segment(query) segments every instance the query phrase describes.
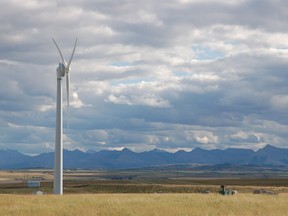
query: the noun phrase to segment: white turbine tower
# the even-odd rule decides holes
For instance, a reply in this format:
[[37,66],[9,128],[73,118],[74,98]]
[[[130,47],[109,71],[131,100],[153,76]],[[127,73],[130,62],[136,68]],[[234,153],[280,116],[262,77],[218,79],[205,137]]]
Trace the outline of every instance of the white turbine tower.
[[[55,143],[54,166],[54,194],[58,194],[62,195],[63,193],[63,122],[62,99],[62,76],[63,78],[66,74],[66,82],[67,100],[67,104],[68,112],[69,114],[70,98],[70,79],[69,75],[71,68],[70,69],[71,62],[73,58],[77,42],[77,37],[76,39],[73,51],[69,61],[67,65],[67,63],[64,58],[55,40],[53,39],[52,39],[60,55],[62,62],[61,64],[59,61],[59,65],[57,69],[57,94],[56,117],[56,132]],[[69,124],[69,119],[68,121],[68,126]]]

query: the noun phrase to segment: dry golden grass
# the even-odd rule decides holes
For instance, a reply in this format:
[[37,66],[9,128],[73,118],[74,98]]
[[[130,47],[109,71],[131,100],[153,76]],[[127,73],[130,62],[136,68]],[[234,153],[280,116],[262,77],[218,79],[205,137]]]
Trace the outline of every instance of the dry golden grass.
[[282,194],[274,196],[264,195],[242,194],[238,194],[234,196],[223,196],[216,194],[202,195],[204,194],[95,194],[89,195],[65,195],[61,196],[49,195],[40,196],[26,195],[0,195],[0,215],[30,216],[37,215],[45,216],[48,215],[57,215],[62,216],[69,215],[80,215],[119,216],[123,215],[152,216],[173,216],[177,215],[181,216],[190,215],[212,216],[216,215],[243,216],[265,215],[274,216],[287,215],[288,209],[288,194]]

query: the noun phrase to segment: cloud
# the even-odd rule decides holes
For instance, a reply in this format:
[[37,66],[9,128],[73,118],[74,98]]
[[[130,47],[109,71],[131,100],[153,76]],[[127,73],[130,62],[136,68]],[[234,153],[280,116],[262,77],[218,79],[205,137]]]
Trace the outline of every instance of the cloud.
[[125,96],[121,95],[117,97],[113,95],[109,95],[107,99],[104,101],[118,104],[137,105],[144,105],[154,107],[163,107],[161,108],[169,107],[170,105],[168,101],[154,95],[140,95],[138,96],[136,95],[129,98],[128,98]]
[[257,134],[251,134],[251,132],[247,132],[239,131],[235,134],[232,134],[229,138],[235,142],[241,142],[239,143],[248,142],[253,142],[251,143],[256,142],[254,143],[259,142],[260,138]]

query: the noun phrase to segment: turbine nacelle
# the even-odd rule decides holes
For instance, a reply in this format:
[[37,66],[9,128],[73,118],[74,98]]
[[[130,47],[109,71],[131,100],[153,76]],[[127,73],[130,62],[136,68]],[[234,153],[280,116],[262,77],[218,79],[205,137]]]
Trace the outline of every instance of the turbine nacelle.
[[56,72],[57,70],[57,74],[59,78],[61,77],[65,77],[63,76],[67,75],[67,77],[70,72],[71,70],[70,66],[69,69],[67,66],[65,67],[64,63],[59,63],[59,67],[58,65]]
[[64,64],[63,63],[59,63],[59,67],[58,65],[56,72],[57,70],[57,76],[58,78],[66,76],[65,75],[66,72],[67,74],[66,70],[68,69],[66,69]]

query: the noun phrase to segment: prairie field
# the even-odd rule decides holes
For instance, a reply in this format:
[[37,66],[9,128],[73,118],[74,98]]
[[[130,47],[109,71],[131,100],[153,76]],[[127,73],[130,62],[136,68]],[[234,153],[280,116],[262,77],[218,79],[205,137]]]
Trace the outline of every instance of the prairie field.
[[1,215],[29,216],[38,215],[44,216],[53,215],[65,216],[75,215],[122,216],[120,215],[155,216],[178,216],[193,215],[210,216],[215,215],[244,216],[265,215],[274,216],[287,215],[288,207],[288,194],[270,195],[239,194],[232,196],[223,196],[216,194],[84,194],[79,194],[75,195],[65,195],[61,196],[49,195],[38,196],[28,195],[0,195],[0,203]]
[[[260,189],[264,189],[272,191],[276,193],[288,193],[288,178],[279,177],[275,174],[275,178],[257,178],[253,175],[246,177],[239,176],[233,178],[223,175],[219,178],[212,177],[206,178],[190,178],[183,174],[182,178],[168,178],[166,171],[155,171],[139,169],[140,170],[114,170],[110,171],[104,170],[86,170],[64,171],[64,193],[67,194],[99,194],[117,193],[115,194],[128,193],[200,193],[206,189],[212,193],[218,193],[220,185],[227,185],[229,189],[236,190],[241,193],[253,193],[254,190]],[[0,194],[7,194],[30,195],[35,191],[40,190],[48,194],[53,194],[53,170],[33,170],[20,170],[0,171]],[[41,181],[41,188],[27,188],[26,183],[29,180],[36,180]],[[207,171],[206,176],[212,171]],[[178,171],[180,173],[185,171]]]
[[[265,215],[274,216],[287,215],[288,209],[288,178],[251,178],[229,178],[189,178],[185,176],[181,178],[168,178],[167,173],[144,172],[143,170],[129,171],[66,171],[64,175],[64,196],[58,196],[52,195],[53,181],[53,173],[48,170],[20,170],[16,171],[0,171],[0,216],[12,215],[19,216],[31,216],[36,215],[47,216],[58,215],[60,216],[71,215],[124,216],[134,215],[145,216],[189,216],[212,216],[216,215],[243,216]],[[220,185],[228,185],[228,189],[237,190],[239,193],[233,196],[223,196],[218,194]],[[26,181],[40,179],[41,183],[41,188],[27,188]],[[254,189],[263,189],[275,192],[277,195],[253,194]],[[34,192],[40,190],[47,194],[41,196],[31,195]],[[204,191],[210,191],[210,194],[200,194]]]

